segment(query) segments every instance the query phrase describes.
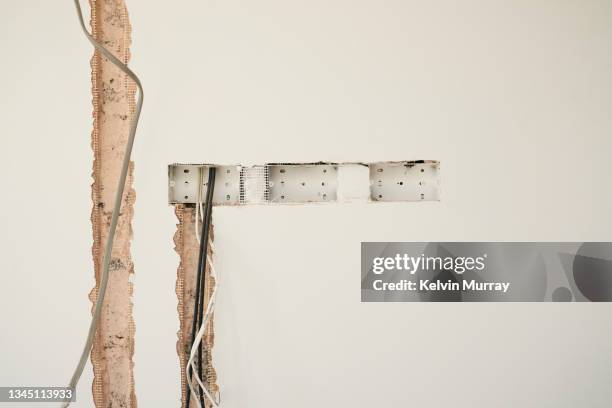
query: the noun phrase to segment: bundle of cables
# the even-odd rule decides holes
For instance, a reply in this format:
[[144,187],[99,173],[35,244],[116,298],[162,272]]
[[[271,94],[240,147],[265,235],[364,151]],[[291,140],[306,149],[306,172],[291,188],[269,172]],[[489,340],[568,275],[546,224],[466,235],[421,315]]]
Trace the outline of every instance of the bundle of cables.
[[[218,398],[213,397],[202,379],[204,370],[203,347],[203,337],[206,332],[214,310],[218,285],[218,276],[208,255],[208,247],[212,247],[210,237],[213,197],[216,171],[215,167],[209,167],[206,198],[203,208],[201,199],[202,169],[200,169],[200,177],[195,221],[196,237],[199,242],[199,253],[196,280],[196,290],[194,302],[190,352],[186,368],[187,385],[189,389],[186,392],[186,408],[190,407],[192,395],[198,408],[205,408],[205,399],[209,401],[212,407],[217,408],[219,405]],[[206,269],[207,265],[214,281],[214,285],[205,311],[204,309],[206,288]],[[202,221],[201,234],[198,229],[200,214],[202,215]]]

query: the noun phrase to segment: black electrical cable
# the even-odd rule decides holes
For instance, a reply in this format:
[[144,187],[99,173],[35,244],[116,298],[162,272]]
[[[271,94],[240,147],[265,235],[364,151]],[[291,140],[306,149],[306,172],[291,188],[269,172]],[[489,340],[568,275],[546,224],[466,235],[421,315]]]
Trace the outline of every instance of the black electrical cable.
[[[207,189],[200,242],[196,283],[196,291],[194,303],[191,339],[188,350],[191,350],[203,316],[205,280],[205,273],[207,258],[208,241],[212,208],[212,200],[215,182],[216,168],[210,166],[208,176]],[[201,342],[198,352],[198,367],[199,377],[202,378],[203,368],[202,355],[203,345]],[[186,408],[190,407],[191,392],[188,384],[186,384]],[[205,407],[202,393],[200,393],[200,401],[203,408]],[[191,373],[191,366],[189,370]]]
[[[204,215],[205,231],[201,238],[206,243],[204,251],[202,255],[202,279],[201,281],[202,287],[200,291],[199,314],[198,318],[200,322],[198,329],[201,327],[204,316],[204,309],[205,285],[205,274],[207,262],[207,254],[208,240],[210,231],[212,211],[212,200],[214,189],[216,170],[213,166],[209,171],[209,180],[206,201],[207,201]],[[199,377],[204,381],[203,374],[203,368],[204,364],[202,356],[204,347],[204,343],[202,340],[199,345],[198,356],[199,363],[198,370]],[[200,401],[202,408],[205,408],[203,393],[200,391]]]

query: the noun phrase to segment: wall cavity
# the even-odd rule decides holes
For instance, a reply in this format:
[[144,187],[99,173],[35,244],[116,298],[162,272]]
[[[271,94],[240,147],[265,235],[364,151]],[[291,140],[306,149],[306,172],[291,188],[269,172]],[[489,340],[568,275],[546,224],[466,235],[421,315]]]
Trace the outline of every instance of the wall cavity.
[[[178,203],[174,209],[178,220],[177,230],[174,236],[175,249],[181,260],[177,271],[176,292],[178,300],[177,310],[179,315],[180,327],[178,334],[177,351],[179,358],[181,382],[181,407],[186,408],[186,397],[188,390],[186,384],[186,368],[191,346],[191,334],[194,309],[199,249],[199,244],[195,235],[195,207]],[[214,393],[218,392],[217,378],[212,359],[212,349],[214,345],[214,314],[203,337],[204,351],[202,358],[206,369],[204,373],[204,380],[209,390]],[[210,299],[212,289],[214,285],[214,279],[210,273],[210,268],[207,263],[205,271],[205,278],[204,310]],[[190,408],[197,406],[196,399],[192,398],[190,402]],[[208,250],[208,256],[212,260],[213,252],[209,245]],[[214,232],[211,228],[210,239],[213,242]]]

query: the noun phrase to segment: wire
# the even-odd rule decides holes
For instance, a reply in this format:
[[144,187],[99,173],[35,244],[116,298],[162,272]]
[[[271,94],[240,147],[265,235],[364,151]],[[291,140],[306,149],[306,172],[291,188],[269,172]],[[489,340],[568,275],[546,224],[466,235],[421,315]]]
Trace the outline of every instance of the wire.
[[[206,201],[204,209],[202,228],[202,232],[200,240],[197,275],[196,280],[196,292],[194,302],[191,339],[191,344],[193,346],[198,328],[198,321],[202,322],[201,318],[203,314],[205,281],[205,270],[207,263],[207,244],[209,240],[210,221],[212,209],[214,188],[215,182],[216,168],[210,166],[208,176],[206,196]],[[202,347],[201,344],[198,353],[199,367],[198,372],[200,379],[202,375]],[[186,407],[189,407],[192,392],[194,392],[190,381],[188,381],[189,390],[186,397]],[[188,378],[190,378],[192,367],[187,365]],[[201,395],[202,400],[197,403],[202,406],[203,400]],[[199,205],[197,202],[196,207],[196,212]]]
[[[190,374],[190,369],[195,370],[195,360],[196,351],[199,350],[199,345],[201,346],[204,333],[205,333],[211,318],[214,312],[219,283],[219,276],[214,269],[212,264],[209,260],[208,264],[210,267],[211,275],[215,277],[215,283],[202,323],[190,352],[190,358],[187,365],[187,381],[190,386],[191,392],[194,392],[191,387],[192,381]],[[195,378],[202,391],[206,397],[211,403],[213,408],[219,408],[220,401],[212,397],[209,391],[202,382],[201,377],[196,374]],[[198,408],[202,408],[204,404],[196,400]]]
[[200,219],[201,214],[203,218],[203,206],[202,202],[201,197],[203,178],[203,169],[201,166],[198,170],[198,184],[196,204],[195,219],[194,225],[195,227],[195,234],[198,245],[200,242],[200,232],[198,226]]
[[[204,234],[201,238],[204,242],[208,243],[212,212],[214,188],[216,172],[216,168],[212,167],[209,170],[209,174],[207,186],[207,192],[205,214],[203,215],[205,227],[204,230]],[[205,275],[208,251],[206,247],[205,247],[203,255],[203,265],[202,275],[203,277],[202,282],[201,297],[199,307],[199,313],[200,325],[204,326],[202,317],[204,313],[203,306],[204,308],[204,301]],[[198,375],[201,380],[203,373],[203,361],[202,357],[203,351],[203,345],[201,341],[198,353],[199,366]],[[204,404],[203,397],[200,393],[200,401],[203,406]]]
[[[79,0],[74,1],[81,29],[91,44],[105,57],[135,82],[138,89],[138,97],[133,118],[131,122],[120,174],[118,182],[112,216],[103,256],[102,272],[97,296],[88,333],[82,353],[68,387],[75,388],[81,376],[89,355],[100,318],[103,303],[108,282],[109,269],[112,252],[112,248],[121,207],[122,199],[138,122],[140,117],[144,96],[142,84],[136,74],[102,45],[96,41],[86,28]],[[65,408],[70,405],[70,400],[61,405]]]

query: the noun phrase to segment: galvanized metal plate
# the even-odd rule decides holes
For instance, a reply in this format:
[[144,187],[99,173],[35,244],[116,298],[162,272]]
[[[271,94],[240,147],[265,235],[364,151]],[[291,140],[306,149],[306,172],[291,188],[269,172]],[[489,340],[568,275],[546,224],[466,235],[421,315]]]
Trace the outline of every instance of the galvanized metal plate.
[[[209,166],[195,165],[175,165],[169,167],[169,199],[172,204],[183,203],[195,203],[198,199],[198,189],[200,188],[201,201],[205,200],[208,183],[208,172]],[[216,205],[231,205],[239,204],[240,200],[240,166],[232,165],[225,165],[223,166],[216,166],[215,185],[213,196],[213,203]]]
[[324,164],[306,164],[304,165],[294,164],[270,165],[269,170],[270,202],[275,203],[292,203],[323,202],[336,201],[337,195],[337,166]]
[[207,189],[208,168],[213,165],[217,170],[213,201],[215,205],[228,205],[274,203],[279,204],[365,200],[378,201],[439,201],[439,163],[435,161],[403,161],[405,162],[351,163],[341,163],[269,164],[252,166],[199,164],[177,164],[169,166],[169,203],[174,204],[195,204],[198,199],[198,189],[203,202]]
[[374,201],[438,201],[440,196],[439,189],[439,162],[381,162],[370,164],[370,181],[371,199]]

